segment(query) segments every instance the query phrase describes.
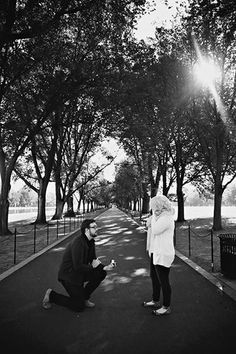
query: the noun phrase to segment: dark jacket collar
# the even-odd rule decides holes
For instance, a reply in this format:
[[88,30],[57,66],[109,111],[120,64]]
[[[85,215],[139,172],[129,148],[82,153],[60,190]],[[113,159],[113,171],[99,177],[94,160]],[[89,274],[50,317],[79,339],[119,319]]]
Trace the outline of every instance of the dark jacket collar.
[[90,246],[94,243],[94,239],[88,240],[87,236],[86,235],[82,235],[82,237],[85,241],[88,246]]

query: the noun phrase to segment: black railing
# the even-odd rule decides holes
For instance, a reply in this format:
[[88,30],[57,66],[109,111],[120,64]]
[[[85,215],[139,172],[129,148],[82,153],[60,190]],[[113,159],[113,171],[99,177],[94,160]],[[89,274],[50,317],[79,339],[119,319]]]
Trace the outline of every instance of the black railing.
[[64,215],[64,218],[59,220],[51,220],[44,224],[40,224],[28,223],[25,219],[16,223],[20,226],[11,230],[13,232],[9,235],[1,238],[0,261],[0,275],[15,265],[23,261],[42,250],[51,244],[65,237],[76,230],[80,229],[82,220],[87,217],[91,218],[95,218],[109,208],[102,206],[98,206],[92,209],[87,213],[76,214],[75,218]]
[[[202,239],[210,236],[210,240],[209,242],[210,246],[210,250],[211,268],[212,272],[214,272],[214,245],[213,238],[214,236],[213,229],[210,229],[207,233],[203,234],[199,234],[194,230],[188,222],[188,257],[191,258],[192,254],[192,253],[194,250],[194,246],[192,246],[192,242],[193,238],[192,235],[196,238]],[[175,227],[175,237],[177,237],[176,235],[177,231],[177,227]],[[177,246],[177,240],[175,240],[175,246]]]
[[28,251],[28,256],[20,256],[20,258],[28,258],[29,254],[34,254],[60,238],[73,231],[79,228],[84,217],[84,213],[78,216],[73,218],[63,218],[62,220],[50,221],[45,225],[40,225],[34,224],[30,230],[26,232],[21,232],[15,228],[14,232],[13,255],[13,265],[17,264],[18,260],[18,255],[23,253],[22,249],[21,251],[22,246],[32,244],[32,252]]

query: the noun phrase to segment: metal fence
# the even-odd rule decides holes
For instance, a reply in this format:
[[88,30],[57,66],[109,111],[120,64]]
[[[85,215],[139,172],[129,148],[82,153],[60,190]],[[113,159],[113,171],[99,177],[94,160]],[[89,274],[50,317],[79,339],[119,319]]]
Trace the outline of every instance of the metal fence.
[[216,233],[215,235],[212,228],[204,233],[197,233],[195,229],[192,228],[190,223],[186,222],[180,225],[176,224],[174,236],[174,241],[176,249],[177,249],[189,258],[195,260],[197,264],[204,265],[208,264],[207,269],[210,266],[211,271],[214,272],[215,270],[219,271],[219,240]]
[[30,229],[26,230],[26,228],[24,225],[22,232],[20,229],[22,228],[15,228],[14,232],[13,245],[13,265],[17,264],[18,262],[32,254],[34,254],[46,247],[50,244],[63,237],[67,234],[75,230],[80,228],[81,223],[84,218],[84,213],[76,217],[64,218],[60,220],[52,220],[48,222],[44,225],[38,225],[36,224],[30,225]]
[[80,229],[82,221],[86,218],[94,219],[108,208],[100,206],[90,211],[78,214],[74,217],[65,217],[59,220],[48,220],[46,224],[35,224],[32,220],[32,223],[28,222],[25,220],[20,220],[15,222],[15,226],[10,227],[12,234],[0,237],[0,274],[1,274],[17,264],[23,261],[42,250],[46,247],[60,239],[62,239],[70,233]]

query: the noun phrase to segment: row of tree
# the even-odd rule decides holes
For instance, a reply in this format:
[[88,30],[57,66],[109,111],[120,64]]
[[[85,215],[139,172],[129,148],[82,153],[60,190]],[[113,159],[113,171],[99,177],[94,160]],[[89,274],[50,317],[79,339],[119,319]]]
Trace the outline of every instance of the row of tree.
[[[73,203],[70,210],[69,208],[64,215],[73,217],[82,212],[88,212],[95,208],[99,206],[106,207],[110,206],[111,200],[111,184],[105,180],[100,178],[99,180],[96,180],[90,183],[85,187],[84,186],[85,192],[83,198],[81,198],[81,193],[75,193]],[[38,198],[36,193],[31,189],[25,186],[24,185],[21,189],[15,190],[10,191],[9,196],[9,201],[10,207],[16,208],[29,207],[38,208]],[[55,208],[56,203],[55,192],[51,189],[47,191],[46,207],[51,207]]]
[[[37,193],[39,209],[36,222],[45,222],[46,191],[50,180],[55,182],[56,208],[54,218],[61,218],[65,203],[72,209],[73,197],[78,190],[81,202],[86,194],[93,193],[95,199],[98,188],[105,188],[110,201],[115,198],[123,199],[122,185],[116,183],[113,190],[103,181],[93,182],[105,166],[91,164],[91,158],[98,149],[105,136],[118,137],[130,158],[130,164],[135,166],[137,177],[136,188],[141,196],[143,213],[149,210],[149,198],[161,190],[166,196],[175,182],[178,205],[178,221],[184,221],[184,186],[189,182],[195,183],[199,189],[214,191],[214,229],[221,229],[221,207],[223,191],[235,177],[236,156],[235,141],[235,28],[232,14],[236,15],[236,7],[233,1],[223,2],[201,0],[189,1],[188,13],[170,29],[157,27],[155,37],[150,43],[135,40],[132,33],[138,14],[144,11],[145,0],[126,0],[119,2],[115,0],[49,1],[34,2],[25,0],[20,2],[10,1],[1,4],[0,29],[0,98],[1,102],[0,109],[0,235],[8,233],[8,216],[10,184],[13,172]],[[193,63],[198,59],[195,38],[201,51],[218,61],[224,75],[215,88],[215,96],[211,90],[197,86],[192,73]],[[133,172],[128,170],[127,184],[134,178]],[[121,170],[117,175],[117,180],[122,174]],[[107,162],[113,158],[108,155]]]
[[[1,2],[0,9],[0,176],[0,236],[9,233],[8,226],[9,192],[13,172],[38,194],[38,209],[37,224],[46,222],[45,208],[47,186],[52,179],[55,183],[56,207],[54,218],[61,218],[65,202],[71,204],[74,193],[79,189],[82,201],[86,185],[105,167],[88,163],[104,138],[114,127],[113,111],[109,98],[111,92],[115,91],[120,72],[119,68],[122,63],[123,48],[129,40],[129,35],[138,14],[144,10],[145,0],[126,0],[121,2],[100,0],[87,0],[33,1],[29,0],[17,1],[9,1]],[[112,159],[108,155],[108,162]]]
[[[152,196],[159,192],[168,195],[175,182],[178,205],[178,221],[184,221],[184,186],[190,182],[196,185],[201,193],[205,192],[214,193],[214,210],[213,227],[216,231],[222,228],[221,219],[222,196],[227,187],[236,178],[236,109],[235,100],[236,90],[235,47],[236,43],[235,28],[235,22],[232,16],[236,14],[236,2],[221,2],[198,0],[189,1],[189,5],[182,17],[182,21],[174,23],[172,29],[156,28],[155,38],[148,44],[141,42],[130,49],[130,61],[126,63],[126,76],[129,76],[129,84],[124,85],[120,88],[121,98],[118,109],[124,118],[120,123],[121,129],[119,135],[127,152],[131,158],[131,165],[136,165],[137,179],[135,189],[141,187],[143,201],[142,212],[147,212],[149,207],[149,190]],[[209,82],[208,86],[200,86],[193,74],[193,65],[200,57],[208,57],[219,65],[222,75],[219,82]],[[130,170],[126,168],[126,174],[130,176]]]
[[[142,185],[137,165],[136,165],[130,161],[124,161],[117,165],[117,171],[115,180],[113,184],[109,186],[110,190],[111,199],[117,206],[127,210],[138,211],[142,211]],[[214,194],[209,188],[201,189],[192,185],[186,186],[183,189],[184,204],[187,206],[214,206]],[[236,206],[236,184],[234,183],[227,188],[223,196],[222,201],[222,206]],[[178,201],[174,187],[169,191],[168,196],[174,204]]]

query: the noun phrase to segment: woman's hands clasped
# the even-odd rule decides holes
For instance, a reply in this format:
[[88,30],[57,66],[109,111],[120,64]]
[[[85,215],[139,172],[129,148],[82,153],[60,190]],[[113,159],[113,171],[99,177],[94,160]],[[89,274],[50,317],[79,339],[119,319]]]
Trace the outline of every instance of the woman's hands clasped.
[[117,265],[118,264],[114,261],[116,260],[111,260],[110,264],[109,264],[103,268],[105,271],[110,271],[114,269]]

